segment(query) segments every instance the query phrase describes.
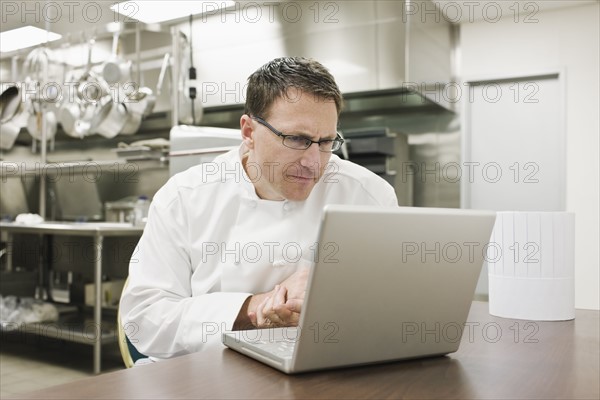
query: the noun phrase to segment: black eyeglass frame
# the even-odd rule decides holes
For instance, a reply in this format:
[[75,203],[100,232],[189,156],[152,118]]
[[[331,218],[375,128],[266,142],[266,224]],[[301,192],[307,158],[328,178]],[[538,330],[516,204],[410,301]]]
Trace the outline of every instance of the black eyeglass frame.
[[[319,151],[327,153],[331,153],[339,150],[344,142],[344,140],[338,132],[336,132],[336,139],[323,139],[318,141],[314,141],[306,137],[299,135],[288,135],[278,130],[271,125],[260,117],[255,116],[251,116],[251,118],[269,129],[273,133],[278,136],[282,138],[282,144],[286,147],[296,150],[304,150],[309,149],[311,145],[316,143],[318,145]],[[289,137],[302,138],[307,143],[306,147],[302,148],[291,147],[285,144],[285,139]],[[322,150],[320,144],[326,142],[332,142],[332,146],[331,150]]]

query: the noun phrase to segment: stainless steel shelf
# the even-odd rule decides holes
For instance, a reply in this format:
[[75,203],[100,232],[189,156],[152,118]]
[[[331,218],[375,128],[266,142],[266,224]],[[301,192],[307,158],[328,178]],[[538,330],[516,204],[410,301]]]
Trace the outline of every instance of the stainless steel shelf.
[[[13,243],[12,234],[24,233],[44,235],[71,235],[92,237],[94,241],[94,280],[95,288],[93,316],[88,325],[84,322],[76,322],[74,326],[81,326],[81,329],[71,329],[66,325],[55,325],[56,329],[51,331],[52,323],[45,323],[27,324],[22,327],[23,331],[44,336],[49,336],[58,332],[67,334],[67,339],[75,342],[91,344],[94,348],[93,368],[95,373],[99,373],[101,368],[101,346],[112,341],[117,337],[115,331],[103,322],[102,313],[102,301],[101,290],[103,265],[102,260],[102,252],[104,237],[111,236],[129,236],[140,237],[144,229],[124,223],[80,223],[48,222],[32,225],[13,223],[0,222],[0,232],[6,233],[7,237],[8,254],[11,255],[13,251],[11,247]],[[10,256],[7,260],[7,268],[10,272],[12,266],[12,260]],[[89,338],[91,333],[86,331],[87,326],[91,326],[95,333]]]
[[61,235],[94,236],[140,236],[144,229],[127,223],[101,222],[82,223],[60,222],[48,221],[40,223],[28,225],[14,222],[0,222],[0,230],[5,230],[14,233],[44,234]]
[[78,313],[73,315],[63,316],[57,321],[51,322],[44,322],[24,324],[18,326],[12,330],[3,330],[3,334],[9,334],[13,333],[18,334],[25,333],[45,337],[88,345],[95,345],[99,342],[102,345],[113,343],[118,340],[116,321],[110,322],[103,319],[100,325],[96,324],[93,318],[82,316]]

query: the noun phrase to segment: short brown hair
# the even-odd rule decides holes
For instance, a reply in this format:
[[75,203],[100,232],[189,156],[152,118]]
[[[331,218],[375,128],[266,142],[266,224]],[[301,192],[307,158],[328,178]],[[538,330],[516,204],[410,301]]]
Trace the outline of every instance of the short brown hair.
[[295,88],[324,99],[334,101],[339,116],[343,106],[343,100],[342,95],[332,75],[322,64],[315,60],[301,57],[284,57],[275,59],[267,63],[254,72],[248,79],[247,93],[244,114],[266,118],[270,107],[279,97],[286,96],[288,89]]

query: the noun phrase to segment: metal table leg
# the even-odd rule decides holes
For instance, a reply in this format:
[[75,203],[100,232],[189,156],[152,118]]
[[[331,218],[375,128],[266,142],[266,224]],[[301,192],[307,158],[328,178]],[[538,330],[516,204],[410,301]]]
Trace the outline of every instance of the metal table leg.
[[6,271],[8,272],[12,272],[13,270],[13,251],[14,249],[13,236],[12,232],[8,231],[7,234],[6,253],[5,253],[7,258]]
[[95,268],[94,266],[95,286],[94,322],[94,323],[97,334],[95,339],[94,348],[93,367],[95,375],[96,374],[100,373],[101,367],[101,357],[102,335],[102,258],[103,236],[98,235],[94,237]]

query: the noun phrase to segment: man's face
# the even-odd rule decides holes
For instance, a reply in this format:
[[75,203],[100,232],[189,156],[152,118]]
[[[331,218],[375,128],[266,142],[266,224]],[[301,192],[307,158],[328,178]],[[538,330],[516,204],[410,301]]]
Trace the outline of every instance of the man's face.
[[[245,166],[246,172],[254,184],[258,197],[269,200],[284,200],[301,201],[306,199],[322,175],[332,153],[320,151],[318,145],[314,142],[306,151],[289,148],[283,145],[282,138],[249,116],[245,115],[240,119],[243,140],[249,151]],[[272,105],[267,115],[254,116],[263,118],[273,127],[284,134],[304,136],[314,141],[336,138],[337,110],[334,102],[294,89],[289,89],[287,97],[280,97]]]

